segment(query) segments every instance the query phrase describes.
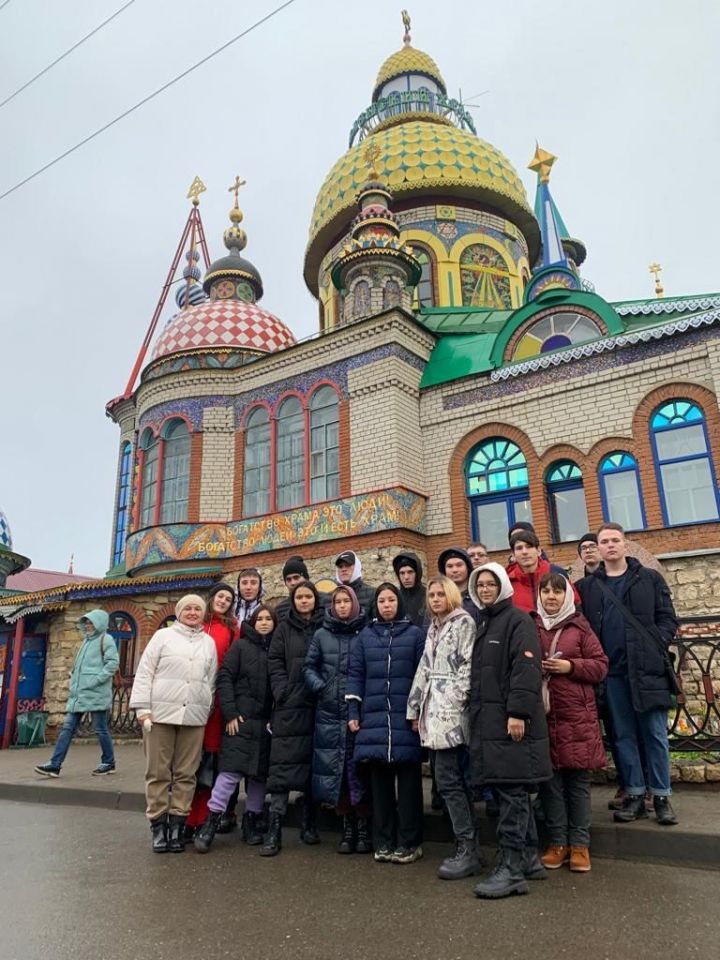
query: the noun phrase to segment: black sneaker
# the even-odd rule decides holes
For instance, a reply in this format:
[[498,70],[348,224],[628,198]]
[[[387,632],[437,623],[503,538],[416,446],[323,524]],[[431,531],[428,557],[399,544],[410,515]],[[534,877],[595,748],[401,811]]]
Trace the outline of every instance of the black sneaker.
[[678,824],[678,819],[673,809],[667,796],[656,796],[652,799],[657,821],[660,825],[674,825]]
[[51,778],[56,778],[60,776],[60,768],[53,766],[49,763],[34,766],[35,772],[43,776]]
[[392,862],[396,864],[408,864],[416,861],[422,858],[423,854],[422,847],[418,847],[414,848],[398,848],[392,855]]
[[386,847],[381,847],[374,852],[374,858],[375,862],[392,862],[393,858],[393,851]]
[[92,776],[105,776],[116,772],[115,764],[104,763],[100,763],[91,773]]

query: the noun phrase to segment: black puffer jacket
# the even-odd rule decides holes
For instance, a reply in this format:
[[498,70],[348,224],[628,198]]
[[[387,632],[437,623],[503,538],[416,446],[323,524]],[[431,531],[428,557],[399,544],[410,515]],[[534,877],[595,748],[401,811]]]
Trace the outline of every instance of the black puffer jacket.
[[312,770],[312,793],[313,801],[338,805],[345,762],[346,743],[348,735],[348,710],[345,697],[349,658],[352,647],[365,622],[364,614],[351,621],[339,621],[327,613],[322,627],[314,633],[305,659],[304,674],[306,686],[317,699]]
[[[470,752],[473,781],[477,784],[514,784],[533,785],[552,777],[547,726],[541,694],[541,656],[535,628],[529,616],[513,606],[508,598],[484,609],[472,659],[470,713]],[[518,742],[513,741],[507,731],[508,717],[526,720],[526,735]]]
[[217,677],[217,691],[224,724],[241,716],[244,720],[235,736],[223,731],[218,768],[220,772],[231,772],[256,777],[267,777],[270,752],[270,735],[266,728],[271,716],[272,702],[267,663],[270,637],[262,637],[247,621],[243,626],[243,638],[232,643]]
[[[678,623],[668,587],[662,576],[651,568],[644,567],[636,558],[627,557],[628,577],[622,601],[651,636],[642,637],[630,623],[625,624],[628,677],[634,709],[640,712],[656,709],[671,709],[672,695],[668,681],[661,647],[669,645],[677,631]],[[588,575],[577,584],[585,616],[603,645],[603,620],[607,605],[612,603],[598,582],[608,576],[602,564],[594,574]]]
[[286,619],[278,625],[271,641],[268,656],[268,667],[274,703],[271,725],[272,735],[268,791],[280,793],[293,790],[305,790],[310,776],[314,722],[314,699],[305,686],[303,672],[305,658],[312,636],[322,623],[323,612],[316,608],[310,620],[303,620],[293,607]]

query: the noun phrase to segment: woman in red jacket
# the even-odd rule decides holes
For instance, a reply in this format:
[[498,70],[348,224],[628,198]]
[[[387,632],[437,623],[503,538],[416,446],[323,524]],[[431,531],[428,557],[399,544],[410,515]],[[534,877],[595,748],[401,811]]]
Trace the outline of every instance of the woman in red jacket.
[[533,614],[543,658],[542,665],[549,701],[547,718],[554,777],[539,786],[550,843],[541,859],[546,868],[555,869],[569,862],[571,871],[586,872],[591,869],[589,852],[591,811],[589,771],[607,765],[597,713],[595,687],[607,675],[608,661],[597,637],[583,615],[576,612],[573,587],[565,577],[557,573],[547,573],[540,579],[537,607]]
[[[217,764],[222,738],[223,728],[222,713],[216,696],[215,705],[206,725],[203,746],[203,755],[197,777],[197,784],[190,813],[186,821],[186,838],[191,839],[197,828],[203,824],[208,814],[207,804],[217,772]],[[205,632],[211,636],[215,643],[219,670],[233,640],[239,636],[239,628],[233,613],[235,601],[235,590],[225,582],[215,583],[208,593],[205,621]]]

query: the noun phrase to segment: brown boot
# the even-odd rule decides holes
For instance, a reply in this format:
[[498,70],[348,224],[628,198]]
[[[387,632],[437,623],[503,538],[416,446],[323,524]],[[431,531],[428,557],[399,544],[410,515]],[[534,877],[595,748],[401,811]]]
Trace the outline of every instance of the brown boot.
[[548,846],[541,858],[542,864],[548,869],[555,869],[559,868],[568,861],[570,854],[570,848],[565,845],[556,845]]
[[591,861],[588,847],[580,846],[570,846],[570,870],[574,872],[589,872],[591,869]]

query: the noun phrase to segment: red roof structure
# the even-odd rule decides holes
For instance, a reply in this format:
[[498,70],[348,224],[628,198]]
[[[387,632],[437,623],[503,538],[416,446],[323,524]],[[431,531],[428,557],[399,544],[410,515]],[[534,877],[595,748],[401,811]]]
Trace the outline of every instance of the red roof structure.
[[8,577],[6,585],[7,589],[28,593],[50,589],[71,583],[90,581],[97,579],[93,576],[47,570],[31,567],[26,570]]

